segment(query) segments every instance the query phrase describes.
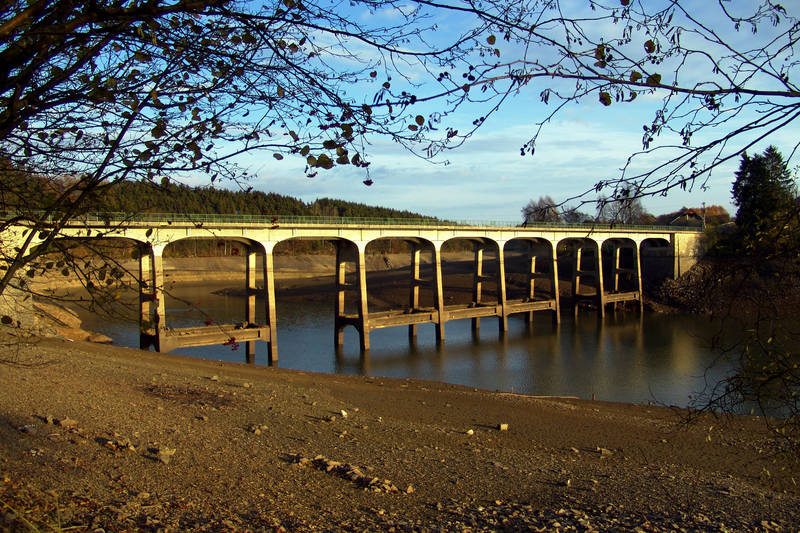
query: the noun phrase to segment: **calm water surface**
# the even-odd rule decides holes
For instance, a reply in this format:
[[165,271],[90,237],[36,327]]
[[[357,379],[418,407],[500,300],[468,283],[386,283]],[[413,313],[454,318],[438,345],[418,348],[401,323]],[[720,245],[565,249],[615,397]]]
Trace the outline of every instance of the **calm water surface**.
[[[333,345],[333,295],[327,296],[322,301],[301,303],[277,299],[279,367],[322,372],[435,380],[487,389],[539,395],[560,395],[639,403],[651,401],[671,405],[686,406],[692,395],[702,390],[707,380],[714,383],[727,370],[723,364],[707,370],[717,355],[710,345],[710,335],[715,327],[699,317],[628,313],[609,314],[601,323],[591,311],[582,311],[577,321],[572,320],[572,312],[563,312],[561,327],[553,328],[549,312],[539,314],[532,328],[527,328],[521,316],[509,318],[509,333],[500,337],[496,318],[482,319],[479,336],[473,336],[470,319],[446,323],[446,343],[438,348],[435,343],[434,325],[419,325],[417,343],[410,345],[406,327],[381,329],[371,333],[371,351],[367,360],[360,356],[355,328],[346,328],[343,354],[337,357]],[[167,301],[168,327],[201,326],[207,316],[221,323],[243,321],[244,302],[241,297],[210,294],[214,287],[186,285],[173,291],[176,297]],[[138,326],[131,321],[86,319],[86,327],[110,335],[118,345],[138,347]],[[180,349],[175,352],[203,358],[244,362],[244,347],[213,346]],[[266,365],[266,346],[257,342],[256,363]],[[182,300],[200,304],[190,312]]]

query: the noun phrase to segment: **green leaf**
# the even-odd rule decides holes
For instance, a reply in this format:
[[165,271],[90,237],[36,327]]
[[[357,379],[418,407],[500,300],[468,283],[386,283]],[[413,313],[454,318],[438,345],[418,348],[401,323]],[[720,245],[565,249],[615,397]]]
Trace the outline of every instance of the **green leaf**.
[[632,71],[629,78],[632,83],[636,83],[641,80],[643,76],[640,72],[636,71]]
[[323,142],[323,147],[326,149],[332,149],[336,148],[337,144],[336,141],[331,140],[327,140]]
[[599,101],[605,106],[610,106],[612,102],[610,93],[606,92],[601,92],[599,96]]

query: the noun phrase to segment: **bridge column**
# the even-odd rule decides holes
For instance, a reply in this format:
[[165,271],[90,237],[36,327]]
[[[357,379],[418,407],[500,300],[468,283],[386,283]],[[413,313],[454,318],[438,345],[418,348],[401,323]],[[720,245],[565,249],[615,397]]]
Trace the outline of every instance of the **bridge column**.
[[551,241],[551,261],[552,287],[555,310],[554,308],[553,323],[556,324],[560,324],[560,304],[559,283],[558,274],[557,251],[557,244],[555,241]]
[[[625,249],[615,241],[613,241],[613,265],[612,269],[613,279],[613,292],[618,293],[620,289],[620,278],[626,271],[623,267],[623,260],[622,251]],[[617,312],[619,302],[615,301],[613,304],[613,311]]]
[[[480,242],[474,242],[474,249],[473,283],[473,289],[472,302],[477,307],[481,305],[482,301],[482,285],[484,280],[483,269],[483,263],[484,245]],[[478,331],[480,327],[480,318],[475,316],[472,320],[472,331]]]
[[348,243],[345,241],[335,240],[336,253],[335,276],[335,287],[336,291],[335,310],[334,344],[337,352],[341,352],[343,348],[343,330],[346,325],[345,318],[345,296],[348,285],[346,279],[345,247]]
[[139,254],[139,313],[140,349],[147,349],[151,346],[160,353],[165,347],[162,342],[163,338],[163,332],[166,326],[164,294],[163,290],[164,282],[163,262],[162,256],[165,245],[153,245],[148,243],[140,245]]
[[506,300],[506,284],[504,258],[504,241],[497,241],[497,258],[498,262],[497,277],[498,306],[499,308],[499,330],[501,335],[507,333],[508,329],[508,320]]
[[[267,348],[268,364],[273,365],[277,363],[278,359],[277,326],[277,320],[275,290],[274,261],[273,250],[276,242],[261,242],[264,249],[264,262],[263,267],[265,307],[265,313],[267,324],[269,327],[269,335],[267,343]],[[255,319],[255,313],[253,310],[253,322]],[[253,265],[253,271],[255,271],[255,265]],[[255,299],[252,305],[255,306]],[[255,281],[253,278],[253,288]],[[248,286],[250,282],[248,278]]]
[[[358,329],[360,340],[360,348],[363,355],[370,350],[369,334],[370,330],[367,297],[365,254],[366,243],[352,243],[348,241],[336,240],[336,249],[335,284],[337,294],[335,304],[335,335],[334,339],[336,351],[341,352],[343,345],[343,330],[350,323]],[[354,285],[347,282],[346,275],[347,256],[348,252],[347,247],[355,244],[355,260],[357,280],[355,286],[357,289],[357,317],[348,316],[345,309],[346,291]]]
[[[245,283],[245,327],[249,327],[255,325],[256,303],[256,251],[249,245],[245,245],[245,266],[246,270]],[[248,341],[245,344],[246,362],[252,365],[255,361],[255,341]]]
[[597,292],[598,290],[597,298],[599,314],[599,318],[605,318],[605,313],[606,302],[605,295],[603,274],[602,255],[602,242],[595,242],[596,258],[596,268]]
[[[613,308],[615,312],[623,301],[638,300],[640,312],[643,310],[642,295],[641,265],[638,244],[627,239],[623,241],[612,239],[613,251],[613,263],[611,271],[613,276],[613,292],[616,296],[613,300]],[[622,279],[632,282],[623,284]]]
[[[587,246],[583,243],[578,244],[575,252],[573,270],[572,281],[573,311],[577,317],[582,279],[587,276],[595,279],[597,293],[595,296],[598,308],[598,316],[601,318],[605,316],[605,295],[603,285],[602,261],[601,244],[591,239],[592,245]],[[586,256],[586,250],[595,255],[591,264],[585,270]]]
[[365,258],[365,251],[366,243],[356,243],[358,256],[357,261],[358,293],[359,300],[358,307],[358,318],[360,338],[360,347],[362,352],[368,352],[370,349],[370,344],[369,337],[370,329],[368,309],[368,300]]
[[[420,245],[415,242],[410,242],[411,248],[410,275],[409,312],[414,313],[419,307],[419,294],[420,286],[422,282],[420,278],[420,260],[421,252]],[[412,324],[408,326],[409,339],[416,339],[418,329],[416,324]]]
[[[526,241],[527,247],[527,290],[526,297],[528,301],[535,301],[535,280],[537,279],[536,264],[537,257],[534,252],[535,243],[531,240]],[[534,311],[528,311],[525,315],[525,323],[529,326],[534,322]]]
[[437,344],[443,343],[445,339],[445,332],[446,312],[444,304],[441,257],[441,249],[442,243],[434,240],[433,245],[434,290],[434,304],[437,312],[436,331],[436,340]]
[[640,253],[641,247],[641,241],[639,241],[634,243],[634,247],[636,276],[636,280],[637,288],[639,295],[639,308],[640,314],[643,314],[643,295],[642,286],[641,263]]

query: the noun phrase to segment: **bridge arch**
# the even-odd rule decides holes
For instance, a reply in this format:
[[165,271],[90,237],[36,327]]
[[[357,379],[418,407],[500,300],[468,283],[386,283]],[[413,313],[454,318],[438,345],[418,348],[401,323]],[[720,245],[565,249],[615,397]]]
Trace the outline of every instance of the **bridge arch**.
[[[275,333],[274,283],[272,253],[273,243],[245,236],[203,231],[145,244],[140,259],[141,284],[140,347],[145,348],[152,346],[158,351],[170,351],[183,346],[226,344],[237,350],[243,342],[246,362],[251,363],[255,360],[255,341],[266,341],[268,360],[272,364],[277,358],[277,339]],[[241,312],[235,312],[225,303],[226,311],[222,312],[233,323],[223,323],[214,316],[217,312],[205,308],[204,302],[211,297],[210,293],[200,294],[188,300],[177,297],[176,286],[187,283],[209,287],[203,278],[204,269],[191,268],[202,258],[219,263],[220,267],[232,273],[231,279],[244,281],[241,288],[244,303]],[[263,322],[257,318],[257,294],[265,294]],[[172,324],[169,323],[168,308],[172,311]],[[259,290],[259,282],[264,288]]]
[[630,300],[638,301],[641,312],[642,303],[641,255],[639,241],[629,237],[613,237],[604,239],[602,246],[603,276],[607,281],[606,286],[607,294],[603,295],[603,306],[610,300],[615,309],[626,300],[623,295],[630,295]]
[[560,301],[556,244],[544,236],[522,236],[508,240],[504,245],[506,288],[506,306],[511,310],[518,305],[535,306],[524,312],[526,323],[532,324],[535,310],[553,310],[553,322],[557,325],[560,321]]
[[[501,306],[505,296],[505,283],[503,261],[503,247],[499,241],[480,235],[467,235],[451,237],[442,242],[442,303],[445,308],[450,307],[454,309],[468,307],[477,310],[485,310],[488,316],[498,316],[500,320],[500,332],[505,331],[503,315],[497,315],[497,309]],[[480,329],[481,316],[473,316],[471,319],[473,332]],[[453,315],[451,311],[447,316]]]
[[675,252],[673,244],[668,239],[661,237],[651,237],[642,240],[639,246],[639,251],[641,259],[642,278],[643,286],[652,289],[658,287],[665,279],[676,277],[675,264]]
[[[366,266],[367,308],[371,318],[383,318],[388,319],[399,314],[408,315],[424,312],[429,312],[437,307],[438,297],[436,264],[439,250],[434,242],[424,238],[407,236],[379,236],[366,242],[363,248]],[[409,339],[416,340],[418,323],[410,323],[408,327]]]
[[122,291],[137,290],[139,275],[138,266],[135,262],[146,243],[132,238],[115,235],[61,236],[49,241],[45,250],[43,241],[33,242],[30,251],[35,254],[42,253],[38,262],[28,270],[27,275],[35,280],[43,276],[48,280],[57,279],[61,276],[73,283],[77,281],[90,294],[93,303],[103,306],[111,300],[119,300],[122,296]]
[[592,237],[584,236],[570,236],[557,241],[557,261],[559,270],[562,276],[567,273],[567,277],[570,281],[570,290],[573,309],[573,313],[577,316],[579,306],[584,303],[592,303],[598,307],[598,312],[601,317],[605,311],[602,299],[604,290],[603,283],[602,260],[602,241]]

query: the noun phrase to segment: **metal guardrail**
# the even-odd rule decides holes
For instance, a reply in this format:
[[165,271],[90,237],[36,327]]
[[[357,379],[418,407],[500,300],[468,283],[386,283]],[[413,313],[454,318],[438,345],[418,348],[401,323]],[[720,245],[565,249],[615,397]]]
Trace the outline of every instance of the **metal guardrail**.
[[[389,218],[271,215],[198,214],[172,213],[135,213],[109,212],[83,214],[73,218],[74,222],[111,224],[126,223],[148,223],[159,224],[182,223],[205,224],[256,224],[265,226],[286,225],[330,225],[353,226],[412,226],[445,227],[525,228],[532,229],[584,229],[588,230],[611,229],[662,231],[702,231],[702,228],[688,226],[636,225],[603,222],[573,223],[534,222],[523,225],[517,222],[490,220],[462,220],[454,221],[429,218]],[[52,222],[57,218],[57,214],[40,221],[47,223]],[[15,214],[2,212],[0,218],[6,220]],[[36,213],[29,212],[25,218],[29,220],[36,219]]]

